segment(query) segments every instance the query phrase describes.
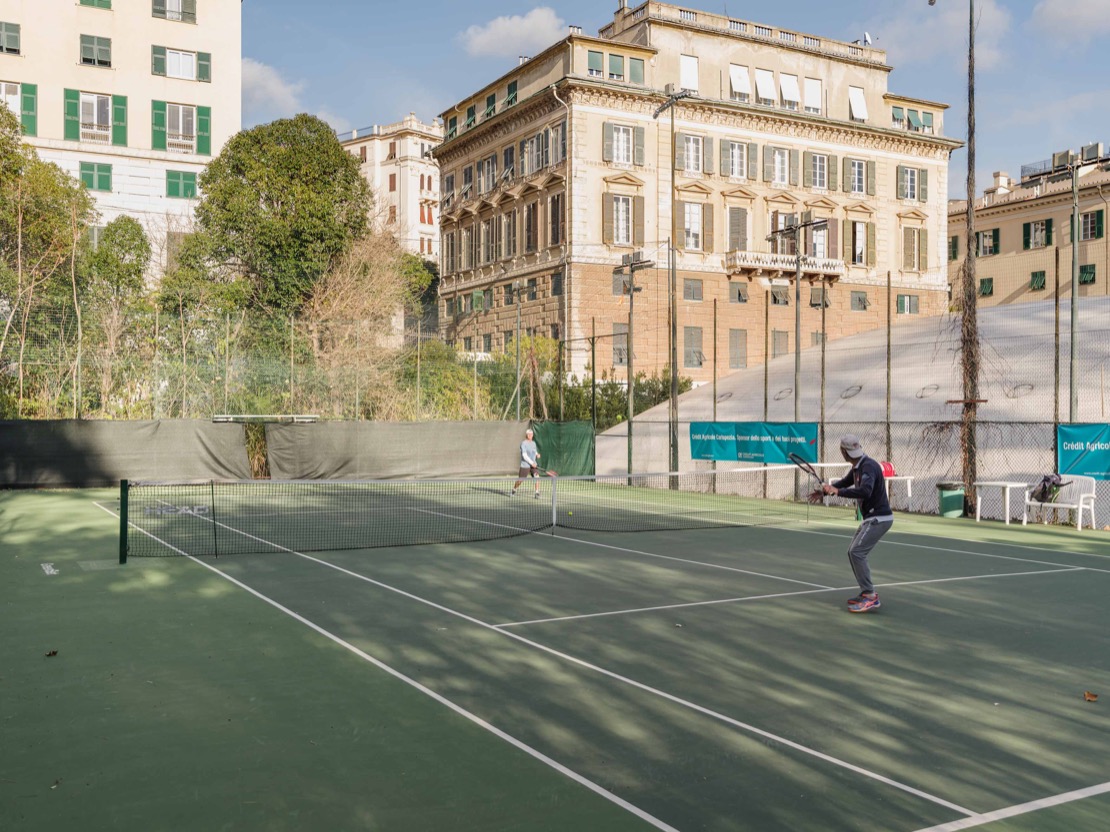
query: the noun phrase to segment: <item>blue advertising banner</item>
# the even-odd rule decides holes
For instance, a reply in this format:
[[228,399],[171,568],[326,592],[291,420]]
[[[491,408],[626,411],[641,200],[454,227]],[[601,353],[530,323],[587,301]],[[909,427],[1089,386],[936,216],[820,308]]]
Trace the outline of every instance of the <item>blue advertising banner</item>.
[[1071,425],[1059,425],[1057,431],[1057,454],[1058,472],[1062,475],[1074,475],[1089,476],[1099,480],[1110,480],[1110,424],[1073,424]]
[[696,422],[691,424],[691,453],[693,460],[738,461],[762,464],[789,464],[788,454],[793,453],[812,463],[818,462],[818,423],[710,422]]

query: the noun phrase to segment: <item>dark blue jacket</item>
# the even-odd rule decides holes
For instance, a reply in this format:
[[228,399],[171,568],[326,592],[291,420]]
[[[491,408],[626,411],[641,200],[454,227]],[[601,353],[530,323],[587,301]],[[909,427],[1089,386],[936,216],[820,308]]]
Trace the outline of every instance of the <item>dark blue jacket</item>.
[[846,477],[831,484],[838,489],[838,496],[845,498],[858,499],[863,519],[869,519],[875,517],[892,517],[892,511],[890,507],[882,470],[878,462],[864,455]]

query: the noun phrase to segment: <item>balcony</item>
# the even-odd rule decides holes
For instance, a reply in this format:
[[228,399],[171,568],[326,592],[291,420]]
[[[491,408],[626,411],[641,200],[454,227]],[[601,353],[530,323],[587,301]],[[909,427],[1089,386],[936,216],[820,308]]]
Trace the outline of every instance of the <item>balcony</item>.
[[[797,268],[797,259],[794,255],[744,251],[731,251],[726,254],[725,266],[727,275],[733,276],[778,278],[794,276]],[[804,279],[816,279],[837,280],[845,274],[846,267],[842,260],[829,258],[816,258],[804,256],[800,259],[802,263],[802,274]]]
[[81,141],[102,144],[111,144],[111,130],[110,126],[106,124],[91,123],[81,122],[80,135]]
[[167,151],[172,153],[195,154],[196,150],[196,140],[194,135],[167,133]]

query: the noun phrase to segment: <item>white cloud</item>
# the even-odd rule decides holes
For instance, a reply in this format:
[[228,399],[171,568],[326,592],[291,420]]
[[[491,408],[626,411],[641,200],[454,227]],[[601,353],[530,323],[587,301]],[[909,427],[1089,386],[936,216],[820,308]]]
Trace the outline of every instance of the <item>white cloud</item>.
[[346,118],[331,112],[326,108],[320,108],[315,115],[329,125],[332,129],[341,133],[351,131],[354,125]]
[[[953,58],[967,55],[968,6],[961,2],[941,2],[932,7],[923,4],[898,4],[898,11],[892,16],[881,18],[870,24],[871,30],[880,33],[881,40],[876,46],[887,49],[891,64],[936,63],[940,55]],[[996,0],[982,0],[977,4],[976,49],[976,66],[986,70],[1000,66],[1007,55],[1006,40],[1012,24],[1011,14]],[[1110,0],[1094,0],[1103,3]]]
[[287,81],[276,68],[250,58],[242,58],[242,96],[244,112],[244,121],[251,122],[267,117],[271,118],[292,115],[302,108],[300,96],[306,85],[303,81]]
[[1110,33],[1110,0],[1039,0],[1031,15],[1030,26],[1036,31],[1041,32],[1056,40],[1085,44],[1093,38]]
[[471,26],[458,36],[469,55],[477,57],[514,57],[522,54],[533,55],[553,44],[565,34],[566,24],[550,7],[536,7],[524,15],[514,15],[498,17],[481,26]]

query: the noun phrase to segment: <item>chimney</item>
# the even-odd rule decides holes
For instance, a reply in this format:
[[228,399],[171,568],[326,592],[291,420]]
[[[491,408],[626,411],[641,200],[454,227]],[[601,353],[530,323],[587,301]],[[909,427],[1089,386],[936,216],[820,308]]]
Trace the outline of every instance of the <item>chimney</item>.
[[524,64],[530,60],[530,56],[519,55],[518,58],[518,67]]
[[569,27],[570,35],[582,35],[582,28],[579,26],[575,26],[573,25]]

